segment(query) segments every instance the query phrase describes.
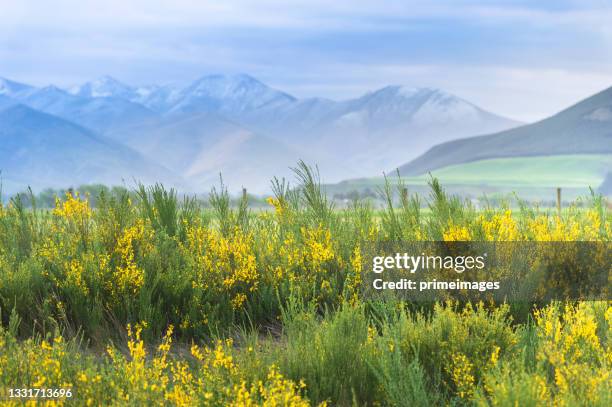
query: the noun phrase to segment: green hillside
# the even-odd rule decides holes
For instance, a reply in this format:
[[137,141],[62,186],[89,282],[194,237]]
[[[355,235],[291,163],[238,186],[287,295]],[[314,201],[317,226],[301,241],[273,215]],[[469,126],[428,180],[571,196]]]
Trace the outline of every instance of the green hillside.
[[[555,188],[560,187],[564,189],[564,197],[569,198],[588,193],[589,186],[595,189],[601,185],[607,173],[612,166],[612,154],[584,155],[567,155],[531,157],[503,158],[484,160],[445,167],[432,171],[431,175],[439,179],[442,184],[449,192],[474,197],[490,194],[516,192],[528,199],[550,199],[553,195]],[[349,180],[328,187],[331,194],[355,191],[374,191],[385,182],[381,176],[372,178]],[[430,174],[401,178],[413,192],[427,193],[426,185]]]
[[400,174],[408,176],[425,174],[436,169],[464,163],[496,158],[588,154],[612,154],[612,88],[608,88],[551,117],[536,123],[519,127],[494,134],[461,139],[437,145],[416,159],[399,167]]
[[[595,188],[601,184],[608,170],[612,165],[612,155],[558,155],[560,156],[506,158],[485,160],[446,167],[432,171],[432,174],[443,182],[451,184],[460,184],[486,185],[580,187],[591,186]],[[421,176],[416,179],[422,179],[426,176]]]

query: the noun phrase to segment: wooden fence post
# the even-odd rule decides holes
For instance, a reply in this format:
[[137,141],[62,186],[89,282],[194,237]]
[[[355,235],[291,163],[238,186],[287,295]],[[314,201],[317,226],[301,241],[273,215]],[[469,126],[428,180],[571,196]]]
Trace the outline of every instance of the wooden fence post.
[[247,190],[244,186],[242,189],[242,199],[245,200],[247,199]]
[[560,216],[561,212],[561,189],[559,186],[556,190],[556,194],[557,210]]
[[401,195],[402,203],[407,203],[408,201],[408,189],[405,187],[404,186],[401,190]]

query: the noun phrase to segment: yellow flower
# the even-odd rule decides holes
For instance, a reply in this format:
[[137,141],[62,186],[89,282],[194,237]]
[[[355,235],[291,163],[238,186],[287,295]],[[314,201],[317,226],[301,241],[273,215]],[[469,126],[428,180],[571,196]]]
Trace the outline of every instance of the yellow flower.
[[284,207],[283,203],[276,198],[272,197],[268,197],[266,200],[269,205],[273,206],[277,215],[280,216],[284,213]]
[[460,353],[456,353],[451,356],[451,365],[449,369],[450,371],[451,377],[456,387],[458,397],[469,399],[473,395],[475,380],[473,373],[474,366],[473,365],[466,356]]
[[145,237],[145,228],[144,221],[140,220],[133,226],[125,229],[117,242],[116,252],[120,257],[120,264],[117,266],[113,275],[113,281],[108,282],[111,290],[115,295],[126,294],[136,294],[144,283],[144,270],[139,267],[135,260],[135,251],[134,244],[137,242],[142,242]]
[[91,215],[91,211],[87,199],[81,200],[78,192],[73,195],[71,192],[66,192],[66,199],[63,201],[56,197],[56,203],[53,214],[59,217],[63,217],[68,219],[85,218],[89,218]]
[[498,346],[494,346],[494,349],[491,355],[490,360],[491,365],[496,366],[499,359],[500,347]]
[[467,227],[463,226],[459,226],[451,223],[446,230],[443,235],[443,241],[470,241],[472,236],[470,231]]

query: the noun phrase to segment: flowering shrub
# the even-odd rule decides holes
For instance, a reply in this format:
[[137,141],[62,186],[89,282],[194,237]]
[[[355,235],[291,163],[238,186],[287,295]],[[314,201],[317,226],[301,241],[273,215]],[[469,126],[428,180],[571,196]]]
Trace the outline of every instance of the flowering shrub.
[[123,354],[113,347],[108,347],[105,356],[99,358],[79,353],[72,344],[67,344],[59,335],[50,340],[28,340],[20,343],[4,330],[0,330],[0,383],[3,387],[1,395],[5,400],[9,399],[8,388],[23,388],[53,388],[70,390],[71,397],[61,397],[52,402],[58,405],[160,405],[167,404],[181,406],[203,405],[207,406],[230,405],[241,406],[256,405],[279,406],[303,406],[310,405],[303,395],[305,384],[294,382],[284,377],[275,365],[270,365],[264,378],[256,380],[248,376],[240,364],[234,361],[231,341],[219,342],[212,348],[200,348],[194,345],[189,359],[177,359],[171,354],[173,327],[169,327],[162,341],[153,352],[148,352],[141,336],[141,328],[133,329],[128,325],[127,355]]
[[[0,380],[2,388],[49,387],[74,389],[72,401],[82,405],[219,405],[400,404],[409,399],[411,405],[445,404],[520,405],[610,405],[612,308],[607,302],[511,305],[457,303],[417,304],[372,301],[362,296],[365,249],[387,241],[585,241],[609,244],[611,235],[609,210],[596,198],[590,208],[570,208],[560,213],[532,209],[488,208],[480,212],[436,189],[428,211],[421,211],[420,202],[403,197],[398,208],[390,196],[382,211],[362,202],[341,210],[334,209],[316,185],[304,185],[296,193],[278,183],[268,211],[250,214],[245,201],[233,210],[224,191],[211,197],[212,210],[196,209],[192,200],[180,204],[172,191],[141,188],[138,194],[100,197],[94,210],[82,196],[68,194],[51,210],[30,210],[18,199],[0,207]],[[571,251],[541,257],[561,266],[573,260]],[[572,280],[560,266],[554,278]],[[606,262],[607,246],[603,246],[598,265]]]

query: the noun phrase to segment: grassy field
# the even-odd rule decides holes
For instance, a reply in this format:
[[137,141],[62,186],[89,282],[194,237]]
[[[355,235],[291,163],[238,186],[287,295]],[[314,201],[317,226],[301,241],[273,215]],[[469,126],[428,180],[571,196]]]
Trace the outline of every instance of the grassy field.
[[[444,184],[453,184],[492,185],[516,187],[548,187],[581,188],[590,186],[595,189],[600,185],[608,171],[612,170],[612,155],[561,155],[546,157],[524,157],[484,160],[460,165],[446,167],[432,172],[433,176],[437,178]],[[424,177],[419,178],[423,181]]]
[[[402,177],[403,182],[413,191],[421,193],[428,193],[427,185],[432,176],[438,179],[450,193],[459,194],[466,197],[500,196],[516,193],[523,199],[535,201],[554,200],[556,187],[561,187],[564,191],[564,199],[573,200],[580,196],[589,194],[589,186],[596,190],[601,184],[607,173],[612,170],[612,155],[560,155],[545,157],[523,157],[492,159],[451,166],[435,170],[430,174],[414,177]],[[384,177],[351,180],[328,186],[331,194],[346,193],[353,191],[378,190],[384,183]]]
[[[341,210],[332,207],[312,170],[304,165],[296,172],[301,185],[297,190],[276,182],[269,211],[249,212],[247,201],[232,209],[226,190],[212,191],[209,210],[203,212],[195,200],[178,200],[176,194],[159,186],[97,197],[96,210],[90,207],[86,197],[68,195],[57,200],[54,210],[30,210],[18,198],[0,209],[0,396],[19,406],[18,389],[56,389],[58,405],[198,405],[221,406],[381,405],[402,406],[460,405],[563,405],[608,406],[612,403],[610,364],[612,329],[612,307],[608,301],[485,303],[453,300],[416,304],[396,299],[375,300],[363,294],[367,277],[366,248],[392,241],[572,241],[611,242],[611,215],[600,197],[592,196],[587,209],[567,209],[560,215],[531,208],[490,207],[478,211],[447,195],[436,181],[432,182],[426,217],[414,197],[395,204],[387,184],[387,207],[377,212],[364,200]],[[554,281],[567,278],[559,271]]]

